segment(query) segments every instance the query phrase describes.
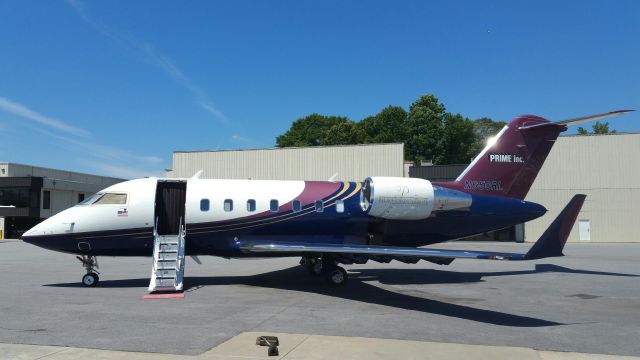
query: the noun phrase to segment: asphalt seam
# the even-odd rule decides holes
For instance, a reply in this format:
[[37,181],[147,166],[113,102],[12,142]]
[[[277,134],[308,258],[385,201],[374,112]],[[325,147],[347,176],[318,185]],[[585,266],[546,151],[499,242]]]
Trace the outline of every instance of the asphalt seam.
[[67,351],[69,351],[73,348],[67,347],[64,348],[59,350],[58,350],[48,354],[42,356],[34,359],[34,360],[38,360],[43,359],[52,355],[58,354]]
[[283,359],[285,358],[295,350],[301,345],[307,341],[307,340],[313,336],[314,335],[307,335],[307,336],[290,350],[283,356],[280,358]]

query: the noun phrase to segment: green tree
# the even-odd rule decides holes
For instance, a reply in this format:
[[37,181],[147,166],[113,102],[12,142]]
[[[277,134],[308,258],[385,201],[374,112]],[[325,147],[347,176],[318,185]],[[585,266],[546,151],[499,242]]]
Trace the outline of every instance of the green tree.
[[461,164],[468,163],[472,155],[475,140],[474,123],[468,119],[459,114],[455,114],[446,113],[444,117],[444,122],[442,132],[442,136],[438,142],[436,155],[434,159],[434,164],[442,165],[443,164]]
[[445,106],[439,102],[437,98],[433,95],[429,94],[421,97],[412,104],[409,109],[407,124],[407,134],[405,144],[405,159],[417,163],[423,160],[434,159],[438,143],[442,137],[445,111]]
[[363,143],[366,136],[357,123],[350,121],[346,122],[342,122],[334,125],[329,128],[324,135],[321,141],[322,145],[346,145]]
[[335,125],[350,122],[346,117],[332,116],[326,116],[318,114],[311,114],[294,122],[289,130],[276,138],[276,147],[292,147],[315,146],[322,145],[322,141],[325,135],[330,128]]
[[368,117],[359,122],[358,125],[365,137],[362,142],[369,143],[383,143],[404,142],[407,135],[407,113],[402,107],[396,106],[388,106],[375,116]]
[[486,145],[487,140],[491,137],[496,135],[507,123],[500,121],[494,121],[491,119],[486,117],[482,117],[473,121],[474,134],[475,140],[470,152],[470,158],[474,158],[478,154],[479,154]]
[[601,123],[599,121],[595,121],[597,122],[592,126],[593,132],[595,134],[603,134],[616,133],[616,130],[610,130],[609,127],[609,122],[605,122]]
[[581,127],[580,126],[577,130],[579,135],[596,134],[609,134],[616,133],[616,130],[610,130],[609,127],[609,122],[605,122],[601,123],[597,120],[594,125],[592,127],[592,132],[587,131],[585,128]]
[[415,162],[429,159],[438,164],[466,163],[483,148],[488,137],[495,135],[505,124],[484,117],[473,122],[459,114],[447,113],[444,105],[432,93],[420,97],[410,107],[408,112],[398,106],[388,106],[375,115],[369,116],[358,122],[351,121],[345,117],[312,114],[295,121],[287,132],[275,138],[277,147],[294,146],[341,145],[367,143],[405,143],[405,159]]

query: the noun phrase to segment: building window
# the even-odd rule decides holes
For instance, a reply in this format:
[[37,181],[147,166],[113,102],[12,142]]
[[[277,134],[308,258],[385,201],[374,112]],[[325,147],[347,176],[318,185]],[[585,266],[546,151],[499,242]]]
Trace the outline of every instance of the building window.
[[292,208],[294,212],[300,212],[301,210],[301,203],[298,199],[294,199],[292,203]]
[[34,204],[33,201],[37,201],[37,202],[33,208],[39,208],[40,206],[38,194],[39,192],[31,194],[29,188],[4,188],[0,190],[0,205],[5,206],[14,206],[17,208],[24,208],[29,207],[30,204]]
[[324,211],[324,205],[322,200],[318,200],[316,201],[315,202],[315,210],[320,213]]
[[270,211],[273,212],[277,212],[279,209],[279,204],[278,200],[274,199],[273,198],[270,202]]
[[343,200],[336,200],[336,212],[339,213],[343,213],[344,211],[344,204]]
[[210,203],[209,199],[201,199],[200,204],[200,210],[204,212],[209,211],[210,207]]
[[233,200],[229,199],[226,199],[224,202],[224,211],[229,212],[233,210]]
[[251,199],[247,200],[247,210],[248,212],[252,212],[256,210],[256,201],[254,199]]
[[81,193],[79,194],[78,195],[78,203],[80,203],[85,200],[85,194]]
[[44,190],[43,193],[43,209],[50,209],[51,207],[50,191],[46,190]]

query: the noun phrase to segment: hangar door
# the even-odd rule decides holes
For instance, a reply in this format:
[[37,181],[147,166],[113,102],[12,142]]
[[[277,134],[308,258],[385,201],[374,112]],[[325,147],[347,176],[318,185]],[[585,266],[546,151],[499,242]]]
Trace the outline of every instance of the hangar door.
[[187,183],[184,181],[158,181],[156,190],[155,207],[155,218],[157,222],[157,230],[159,235],[175,235],[179,234],[180,223],[184,224],[186,193],[186,187]]

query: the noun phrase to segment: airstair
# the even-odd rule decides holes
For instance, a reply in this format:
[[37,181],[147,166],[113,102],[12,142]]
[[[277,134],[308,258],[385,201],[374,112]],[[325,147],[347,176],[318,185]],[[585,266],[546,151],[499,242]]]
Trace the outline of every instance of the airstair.
[[158,235],[158,220],[156,219],[154,230],[154,239],[153,262],[152,272],[150,282],[148,289],[149,292],[174,292],[183,290],[183,284],[185,257],[185,230],[182,217],[180,217],[178,234],[172,235]]

